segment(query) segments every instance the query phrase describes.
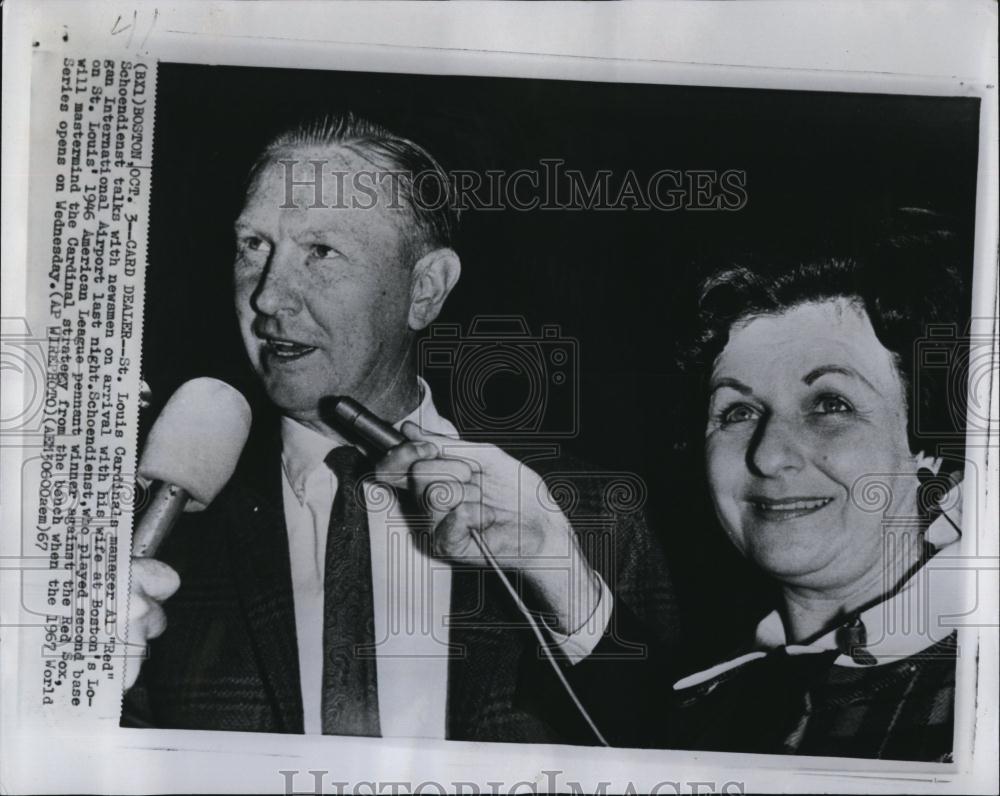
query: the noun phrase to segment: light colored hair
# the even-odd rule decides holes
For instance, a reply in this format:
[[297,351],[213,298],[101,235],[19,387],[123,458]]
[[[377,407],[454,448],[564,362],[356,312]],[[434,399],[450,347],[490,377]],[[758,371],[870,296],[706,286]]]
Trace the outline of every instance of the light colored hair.
[[401,200],[409,210],[414,224],[413,242],[417,245],[417,257],[436,248],[453,247],[459,220],[459,214],[448,174],[430,153],[420,145],[395,133],[378,123],[350,112],[329,114],[304,120],[274,137],[255,160],[248,175],[247,186],[251,188],[262,170],[291,151],[304,148],[342,147],[365,159],[377,168],[394,174],[393,186],[398,186],[399,196],[392,198]]

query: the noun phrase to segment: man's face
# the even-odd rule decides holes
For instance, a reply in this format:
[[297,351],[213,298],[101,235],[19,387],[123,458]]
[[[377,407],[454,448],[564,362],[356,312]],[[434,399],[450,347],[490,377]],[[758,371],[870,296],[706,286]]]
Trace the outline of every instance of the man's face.
[[[274,161],[261,171],[236,222],[235,299],[242,337],[251,361],[272,401],[286,414],[309,424],[318,420],[317,402],[326,395],[348,395],[374,407],[391,403],[390,394],[408,386],[413,374],[406,374],[412,336],[408,323],[411,277],[406,231],[410,212],[381,192],[374,208],[370,193],[359,196],[364,207],[351,207],[351,174],[372,166],[350,150],[334,146],[320,149],[297,149],[279,159],[296,162],[294,167]],[[323,184],[322,207],[316,207],[316,189],[311,183],[288,188],[287,168],[297,182],[312,181],[315,167],[308,161],[322,161]]]

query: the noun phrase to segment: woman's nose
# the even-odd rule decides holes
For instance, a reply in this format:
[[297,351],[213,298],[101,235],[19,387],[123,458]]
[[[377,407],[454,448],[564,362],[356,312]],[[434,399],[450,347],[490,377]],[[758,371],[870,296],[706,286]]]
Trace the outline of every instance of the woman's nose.
[[756,474],[768,477],[779,476],[782,472],[798,470],[802,467],[804,460],[801,447],[804,441],[801,435],[801,431],[794,423],[787,420],[771,416],[759,424],[748,453],[748,465]]
[[253,307],[258,313],[266,315],[294,314],[301,307],[302,291],[299,274],[292,253],[278,247],[272,255],[266,267],[262,272],[251,301]]

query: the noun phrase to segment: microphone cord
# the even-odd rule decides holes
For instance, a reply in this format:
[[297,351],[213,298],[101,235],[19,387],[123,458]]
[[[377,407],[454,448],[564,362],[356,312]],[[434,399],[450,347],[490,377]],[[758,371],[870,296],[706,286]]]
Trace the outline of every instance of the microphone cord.
[[609,747],[610,745],[598,728],[565,676],[550,647],[550,643],[535,617],[525,604],[496,559],[479,530],[470,528],[470,534],[479,548],[481,553],[508,593],[520,612],[525,618],[539,643],[545,657],[562,687],[601,746]]

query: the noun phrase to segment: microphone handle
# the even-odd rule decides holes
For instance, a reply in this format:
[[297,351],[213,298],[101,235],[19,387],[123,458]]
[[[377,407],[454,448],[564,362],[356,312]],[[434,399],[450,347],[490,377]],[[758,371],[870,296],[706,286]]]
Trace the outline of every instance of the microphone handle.
[[324,400],[322,407],[328,413],[331,420],[335,420],[345,431],[361,439],[373,454],[384,455],[392,448],[407,441],[406,437],[391,425],[359,402],[349,397],[343,396]]
[[153,557],[183,511],[190,497],[188,492],[180,486],[164,482],[158,482],[153,491],[151,503],[138,521],[133,535],[132,550],[132,557]]

